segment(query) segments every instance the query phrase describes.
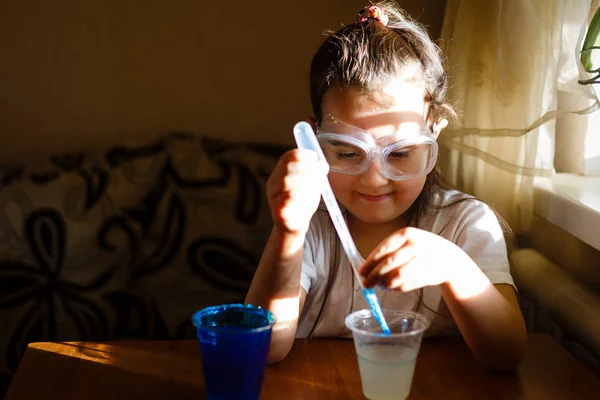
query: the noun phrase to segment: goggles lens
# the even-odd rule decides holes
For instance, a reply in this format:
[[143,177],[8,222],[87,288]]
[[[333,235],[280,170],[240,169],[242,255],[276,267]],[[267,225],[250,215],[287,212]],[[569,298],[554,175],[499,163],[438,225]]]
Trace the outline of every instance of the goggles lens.
[[[335,131],[326,127],[331,128],[331,120],[328,125],[323,124],[318,131],[317,137],[330,167],[331,171],[347,174],[361,174],[368,169],[372,161],[378,162],[380,169],[385,176],[393,180],[404,180],[428,174],[435,165],[437,154],[437,143],[430,132],[423,130],[419,130],[397,141],[383,146],[373,139],[372,135],[365,131],[346,124],[328,114],[327,119],[335,119]],[[387,137],[379,139],[389,141]]]

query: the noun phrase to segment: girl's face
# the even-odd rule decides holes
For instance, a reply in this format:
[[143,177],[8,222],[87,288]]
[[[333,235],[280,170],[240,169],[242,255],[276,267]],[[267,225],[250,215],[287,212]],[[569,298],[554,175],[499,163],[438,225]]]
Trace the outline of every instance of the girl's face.
[[[322,104],[322,116],[330,114],[344,123],[368,132],[375,141],[382,138],[397,135],[402,140],[402,132],[417,128],[427,129],[425,118],[426,105],[422,88],[418,85],[406,83],[404,84],[385,87],[382,92],[386,102],[377,101],[371,96],[360,93],[353,89],[340,90],[332,88],[325,94]],[[373,161],[365,172],[357,175],[351,175],[330,171],[329,178],[331,186],[337,199],[351,215],[365,223],[372,224],[384,224],[395,220],[402,216],[414,202],[424,187],[426,175],[418,176],[408,180],[397,181],[388,179],[381,171],[381,162]]]

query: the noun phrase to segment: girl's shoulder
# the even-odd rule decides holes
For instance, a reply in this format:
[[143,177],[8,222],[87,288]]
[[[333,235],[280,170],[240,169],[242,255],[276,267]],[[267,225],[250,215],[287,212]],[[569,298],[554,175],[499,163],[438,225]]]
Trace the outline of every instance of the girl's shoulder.
[[431,203],[436,207],[448,207],[460,202],[468,200],[476,200],[475,197],[468,194],[455,189],[451,189],[437,188],[432,194]]
[[444,231],[445,236],[454,237],[470,227],[475,225],[485,227],[492,230],[500,229],[500,224],[494,211],[484,202],[478,199],[473,196],[457,190],[444,189],[440,189],[432,195],[431,205],[420,221],[421,228],[439,234]]
[[484,202],[469,194],[453,189],[438,189],[433,194],[430,202],[432,211],[432,213],[438,215],[445,210],[450,214],[456,216],[457,213],[469,213],[467,214],[493,212],[488,205]]

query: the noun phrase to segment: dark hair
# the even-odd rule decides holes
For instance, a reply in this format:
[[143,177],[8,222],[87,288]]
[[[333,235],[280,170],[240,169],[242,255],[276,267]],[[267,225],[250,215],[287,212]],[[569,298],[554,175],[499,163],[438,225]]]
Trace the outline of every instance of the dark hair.
[[410,80],[423,85],[425,93],[425,100],[429,103],[428,118],[435,122],[443,118],[454,117],[453,108],[446,103],[447,78],[439,47],[429,37],[427,32],[421,24],[413,20],[394,3],[389,1],[382,1],[374,4],[383,10],[390,19],[386,27],[376,19],[370,18],[363,22],[350,24],[335,32],[327,31],[328,37],[317,51],[312,60],[310,74],[310,92],[313,111],[318,122],[322,119],[321,110],[323,96],[331,87],[346,88],[350,87],[366,94],[375,93],[387,83],[395,79],[403,79],[403,74],[409,66],[417,67],[418,74]]

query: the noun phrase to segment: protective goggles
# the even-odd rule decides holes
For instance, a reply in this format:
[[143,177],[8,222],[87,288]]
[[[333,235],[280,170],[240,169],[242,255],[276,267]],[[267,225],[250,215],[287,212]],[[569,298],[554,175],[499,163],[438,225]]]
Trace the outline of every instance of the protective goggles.
[[332,171],[345,174],[362,174],[368,169],[372,161],[376,161],[382,174],[391,180],[407,180],[428,174],[434,167],[437,159],[438,145],[432,133],[425,127],[410,123],[402,123],[398,131],[375,140],[371,133],[343,122],[329,113],[323,119],[317,130],[317,138]]

